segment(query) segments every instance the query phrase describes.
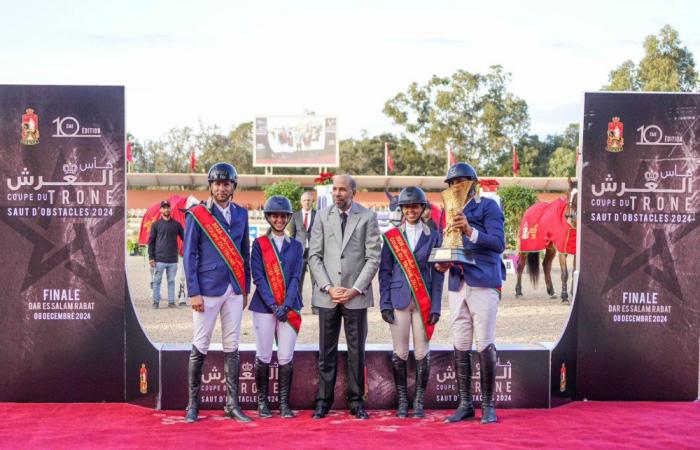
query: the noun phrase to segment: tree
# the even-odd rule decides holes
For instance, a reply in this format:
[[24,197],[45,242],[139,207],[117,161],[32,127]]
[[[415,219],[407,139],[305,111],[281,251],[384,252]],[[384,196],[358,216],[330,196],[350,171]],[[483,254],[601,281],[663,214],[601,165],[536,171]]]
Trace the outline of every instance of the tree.
[[288,198],[291,202],[293,211],[299,210],[301,208],[300,201],[301,195],[303,194],[304,190],[301,185],[294,181],[288,180],[283,180],[264,187],[263,189],[266,199],[274,195],[281,195]]
[[573,177],[577,174],[575,173],[576,157],[576,150],[564,147],[559,147],[554,152],[549,160],[548,171],[548,176],[555,177],[563,177],[568,176]]
[[482,169],[495,166],[501,155],[510,152],[512,144],[524,135],[529,128],[529,119],[526,102],[507,90],[511,75],[498,66],[492,66],[487,74],[473,74],[460,69],[449,77],[433,76],[423,87],[413,82],[406,91],[398,94],[386,102],[383,112],[397,124],[403,126],[408,135],[416,140],[425,152],[446,156],[448,148],[453,148],[456,157]]
[[682,46],[678,32],[669,25],[665,25],[660,31],[658,36],[650,35],[646,37],[643,44],[645,55],[637,66],[630,60],[625,61],[622,65],[610,72],[609,77],[609,82],[602,90],[633,91],[656,91],[689,92],[697,90],[699,82],[698,73],[695,69],[694,57],[687,47]]
[[498,195],[502,198],[505,221],[504,228],[507,248],[511,249],[515,249],[517,245],[517,238],[520,222],[526,210],[538,200],[535,191],[531,188],[518,185],[513,185],[498,189]]

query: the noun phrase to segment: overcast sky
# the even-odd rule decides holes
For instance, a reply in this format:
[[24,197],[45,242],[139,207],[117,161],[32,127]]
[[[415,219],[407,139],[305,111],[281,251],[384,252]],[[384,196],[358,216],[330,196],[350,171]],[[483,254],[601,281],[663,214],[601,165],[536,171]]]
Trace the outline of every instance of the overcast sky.
[[362,1],[344,2],[295,0],[250,2],[220,1],[124,1],[114,2],[42,1],[25,2],[0,0],[0,83],[122,85],[126,87],[127,129],[139,139],[155,139],[174,126],[219,125],[224,131],[257,115],[300,114],[307,110],[338,116],[341,138],[358,137],[363,129],[371,134],[398,130],[382,112],[384,102],[413,82],[424,83],[434,74],[446,76],[459,69],[485,73],[490,65],[500,64],[512,74],[511,90],[528,103],[532,132],[543,135],[562,131],[568,123],[579,121],[582,92],[599,89],[606,82],[609,71],[628,58],[636,62],[643,56],[642,42],[645,36],[658,33],[664,24],[671,24],[697,59],[700,55],[700,3],[688,1],[591,1],[587,2],[547,1]]

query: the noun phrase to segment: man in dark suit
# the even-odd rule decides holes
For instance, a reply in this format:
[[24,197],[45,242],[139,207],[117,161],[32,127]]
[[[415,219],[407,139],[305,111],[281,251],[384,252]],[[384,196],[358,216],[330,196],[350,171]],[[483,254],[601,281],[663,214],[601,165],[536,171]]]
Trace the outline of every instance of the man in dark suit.
[[352,414],[361,419],[368,419],[363,402],[365,378],[364,369],[365,344],[367,332],[367,308],[373,305],[372,281],[378,269],[381,249],[380,233],[375,213],[354,202],[353,198],[356,192],[356,183],[350,175],[337,175],[333,181],[333,205],[320,211],[313,227],[309,253],[309,266],[314,279],[312,303],[319,310],[319,387],[313,419],[320,419],[327,415],[332,405],[337,369],[338,337],[343,321],[348,350],[347,381],[347,403]]
[[[293,213],[288,229],[291,237],[299,241],[302,245],[304,249],[302,272],[301,278],[298,286],[300,295],[302,295],[305,276],[307,269],[309,249],[309,243],[311,235],[311,231],[316,215],[316,209],[313,208],[313,194],[310,190],[302,194],[301,199],[301,209]],[[311,281],[313,285],[313,276]]]

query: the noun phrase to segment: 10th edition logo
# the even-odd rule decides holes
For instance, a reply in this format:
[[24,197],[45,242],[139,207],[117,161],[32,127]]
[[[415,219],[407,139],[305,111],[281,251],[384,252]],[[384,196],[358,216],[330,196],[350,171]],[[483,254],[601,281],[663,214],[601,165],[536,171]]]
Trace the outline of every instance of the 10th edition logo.
[[51,122],[56,125],[55,131],[52,137],[61,138],[97,138],[101,137],[101,131],[99,127],[82,127],[77,119],[71,116],[65,117],[57,117]]

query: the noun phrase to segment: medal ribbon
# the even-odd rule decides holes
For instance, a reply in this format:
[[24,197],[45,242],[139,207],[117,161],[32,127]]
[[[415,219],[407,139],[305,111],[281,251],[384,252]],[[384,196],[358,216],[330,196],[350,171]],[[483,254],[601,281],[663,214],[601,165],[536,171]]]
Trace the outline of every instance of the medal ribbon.
[[429,342],[433,334],[435,326],[428,323],[430,312],[431,300],[414,254],[410,249],[406,238],[399,228],[394,227],[382,235],[384,239],[405,276],[410,288],[415,306],[420,312],[426,338]]
[[[266,279],[274,298],[276,304],[282,306],[286,297],[286,279],[282,270],[281,263],[276,246],[272,243],[270,237],[266,235],[258,238],[257,240],[260,246],[265,270]],[[294,330],[298,334],[301,326],[302,318],[299,312],[291,308],[287,314],[287,322]]]
[[200,204],[188,209],[187,213],[191,215],[218,252],[228,267],[243,296],[246,297],[245,269],[243,257],[229,235],[214,216],[204,205]]

